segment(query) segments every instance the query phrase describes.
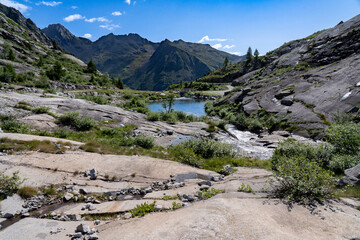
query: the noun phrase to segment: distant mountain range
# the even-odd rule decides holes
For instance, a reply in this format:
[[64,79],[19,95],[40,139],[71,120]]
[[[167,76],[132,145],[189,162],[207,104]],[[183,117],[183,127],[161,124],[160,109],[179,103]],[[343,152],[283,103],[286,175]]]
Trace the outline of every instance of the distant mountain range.
[[227,56],[230,62],[237,62],[243,60],[245,57],[234,55],[214,49],[209,45],[185,42],[181,40],[172,42],[166,39],[160,43],[155,43],[143,38],[137,34],[119,35],[109,34],[100,38],[94,42],[84,38],[74,36],[70,31],[60,24],[53,24],[42,30],[49,37],[57,42],[60,46],[85,62],[87,62],[92,59],[100,71],[115,76],[119,76],[123,78],[125,84],[131,88],[145,90],[165,90],[169,85],[183,81],[191,81],[201,77],[205,74],[223,65],[225,59]]

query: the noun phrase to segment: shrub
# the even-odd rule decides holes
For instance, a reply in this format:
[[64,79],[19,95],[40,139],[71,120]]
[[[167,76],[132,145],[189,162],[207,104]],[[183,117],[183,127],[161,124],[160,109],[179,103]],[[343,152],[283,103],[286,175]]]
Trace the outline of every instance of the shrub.
[[29,129],[28,125],[15,121],[4,121],[0,126],[2,130],[7,131],[5,132],[20,133],[26,133],[30,130]]
[[251,186],[249,185],[245,185],[243,182],[239,188],[238,187],[238,192],[244,192],[251,193],[255,194],[255,193]]
[[196,167],[200,167],[201,165],[201,159],[194,153],[192,149],[187,148],[175,147],[171,148],[171,149],[173,153],[175,161],[181,162],[181,163]]
[[149,137],[146,137],[141,136],[134,138],[134,144],[141,147],[146,149],[150,149],[154,147],[155,143],[153,138]]
[[159,121],[160,119],[160,113],[153,112],[149,112],[147,116],[147,120],[152,121]]
[[330,172],[324,169],[315,161],[308,160],[305,156],[296,156],[292,157],[284,157],[278,158],[276,162],[273,162],[274,175],[279,185],[276,190],[276,192],[280,198],[287,197],[292,200],[299,201],[310,201],[325,198],[329,196],[334,185],[334,181]]
[[0,194],[2,194],[6,196],[10,196],[18,191],[20,184],[22,184],[24,180],[19,177],[18,174],[20,172],[16,171],[10,176],[5,175],[2,173],[0,173]]
[[199,194],[199,198],[202,199],[207,199],[212,197],[220,193],[224,193],[226,191],[217,189],[214,188],[210,188],[212,189],[204,190],[200,191]]
[[196,154],[206,159],[210,158],[219,157],[234,157],[235,155],[234,149],[231,145],[219,142],[214,141],[216,140],[207,139],[201,138],[203,139],[191,139],[179,144],[172,147],[174,149],[181,149],[186,148],[190,149]]
[[352,123],[348,123],[346,124],[334,124],[330,126],[330,127],[326,129],[326,138],[329,143],[333,144],[335,148],[337,153],[344,154],[357,154],[360,150],[360,124]]
[[335,172],[340,173],[342,173],[347,169],[354,167],[358,164],[360,163],[360,154],[356,155],[335,155],[330,161],[328,167]]
[[187,114],[185,112],[181,111],[174,111],[174,112],[176,116],[177,120],[183,122],[187,120]]
[[94,127],[96,123],[91,118],[87,116],[83,116],[76,112],[68,112],[59,117],[59,121],[61,124],[73,127],[77,130],[81,131],[85,131],[89,130]]
[[25,199],[30,198],[37,195],[38,193],[38,189],[35,188],[31,186],[25,186],[21,188],[16,192],[21,196],[21,197]]
[[275,150],[272,158],[273,166],[276,166],[278,160],[284,157],[289,158],[302,156],[311,161],[315,161],[319,163],[319,164],[323,166],[327,166],[331,159],[334,153],[334,147],[330,144],[326,143],[316,144],[309,144],[297,142],[293,140],[287,140],[287,141],[280,143],[278,147]]
[[132,217],[141,216],[145,216],[147,213],[154,212],[156,211],[155,206],[156,203],[154,202],[150,204],[146,203],[145,203],[138,205],[132,210],[130,212],[132,215]]
[[50,109],[49,107],[41,106],[40,107],[34,108],[32,110],[33,113],[37,114],[41,114],[48,113]]

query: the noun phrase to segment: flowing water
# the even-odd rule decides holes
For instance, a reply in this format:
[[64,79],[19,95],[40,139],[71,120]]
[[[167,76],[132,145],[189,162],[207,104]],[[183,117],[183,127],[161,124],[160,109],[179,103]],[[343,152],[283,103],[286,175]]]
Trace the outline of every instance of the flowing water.
[[234,137],[226,137],[222,139],[219,139],[223,142],[228,143],[232,145],[237,149],[240,154],[253,157],[264,160],[269,159],[271,158],[273,151],[273,149],[269,148],[258,142],[259,138],[260,137],[256,134],[248,131],[243,131],[237,130],[235,126],[231,125],[227,125],[227,131]]
[[[173,109],[176,111],[182,111],[188,114],[192,114],[199,117],[202,116],[206,116],[205,109],[205,101],[199,101],[194,99],[188,98],[176,98],[174,104]],[[152,112],[164,112],[164,107],[163,109],[162,104],[163,102],[156,102],[148,104],[148,106]]]

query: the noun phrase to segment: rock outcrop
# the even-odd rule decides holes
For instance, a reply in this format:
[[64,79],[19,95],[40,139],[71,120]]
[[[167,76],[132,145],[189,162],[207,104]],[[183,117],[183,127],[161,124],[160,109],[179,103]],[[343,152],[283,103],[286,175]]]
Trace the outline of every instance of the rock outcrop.
[[[359,111],[360,95],[360,81],[359,77],[360,71],[360,14],[346,22],[339,24],[333,28],[318,32],[306,38],[287,43],[257,60],[253,59],[251,64],[244,62],[237,65],[241,70],[235,70],[234,77],[229,80],[229,74],[223,73],[225,77],[217,80],[227,82],[232,81],[233,86],[239,86],[240,90],[227,95],[224,99],[219,100],[216,105],[234,104],[234,106],[240,104],[240,109],[247,114],[252,114],[260,110],[275,114],[278,118],[286,120],[294,125],[294,129],[299,131],[303,129],[308,131],[308,136],[314,135],[318,132],[322,132],[328,121],[332,120],[333,114],[339,111],[344,112],[355,112]],[[203,79],[204,81],[211,78],[211,74]],[[218,73],[214,72],[212,77],[216,77]]]

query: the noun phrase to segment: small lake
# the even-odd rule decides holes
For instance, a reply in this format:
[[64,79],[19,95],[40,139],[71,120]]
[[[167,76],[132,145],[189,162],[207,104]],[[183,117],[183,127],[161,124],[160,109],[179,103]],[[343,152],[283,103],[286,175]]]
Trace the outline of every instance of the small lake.
[[[205,107],[205,105],[206,101],[200,101],[188,98],[179,98],[175,100],[173,108],[176,111],[182,111],[188,114],[192,114],[199,117],[202,116],[206,116]],[[148,104],[148,106],[152,112],[163,112],[165,108],[161,107],[163,102],[156,102]]]

